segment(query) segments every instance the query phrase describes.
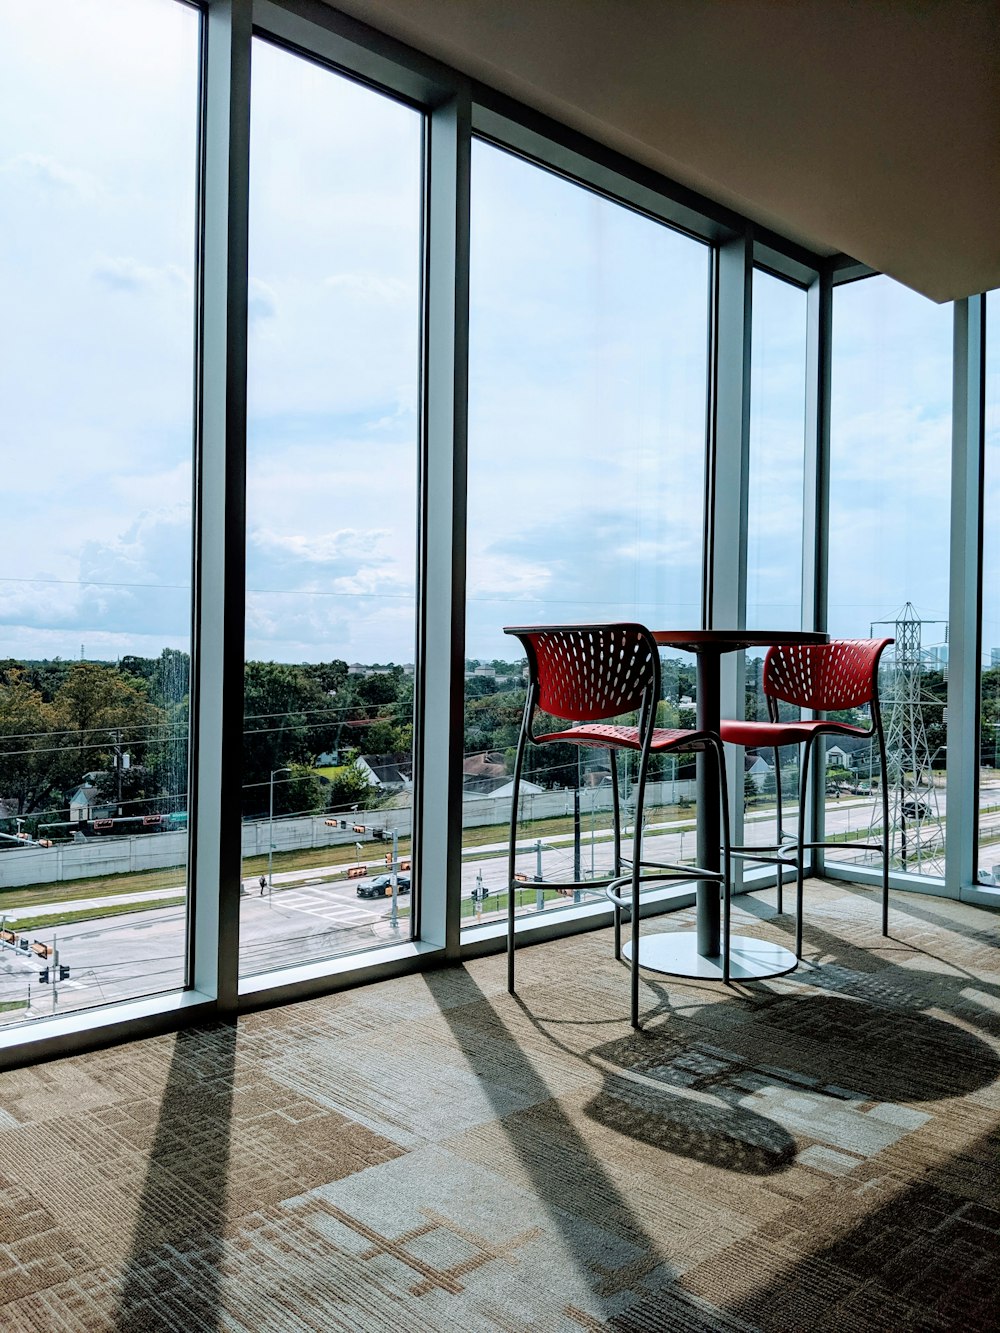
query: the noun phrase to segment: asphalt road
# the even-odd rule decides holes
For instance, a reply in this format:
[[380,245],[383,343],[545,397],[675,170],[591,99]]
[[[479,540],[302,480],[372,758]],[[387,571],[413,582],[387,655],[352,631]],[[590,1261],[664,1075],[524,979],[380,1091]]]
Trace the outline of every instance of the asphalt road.
[[[72,969],[69,981],[40,986],[41,959],[4,946],[0,951],[0,1002],[25,1001],[30,991],[30,1013],[37,1016],[179,988],[183,983],[186,910],[184,904],[133,913],[121,898],[80,899],[78,906],[124,907],[121,912],[77,924],[32,929],[31,937],[58,948],[60,961]],[[274,874],[274,891],[261,897],[255,881],[247,881],[247,894],[241,898],[241,974],[252,974],[365,950],[409,934],[408,914],[393,928],[390,900],[359,900],[356,880],[344,881],[340,867]],[[506,888],[506,843],[499,842],[467,850],[463,859],[463,895],[469,897],[481,883],[494,895]],[[682,862],[695,859],[693,817],[686,826],[647,824],[645,847],[651,859]],[[853,832],[867,827],[872,807],[870,800],[847,796],[827,803],[828,832]],[[573,840],[565,835],[541,840],[541,873],[548,880],[569,879],[573,873]],[[612,850],[605,819],[592,843],[588,819],[583,817],[581,864],[584,874],[609,874]],[[746,827],[747,841],[764,844],[775,837],[774,814],[750,814]],[[532,879],[540,862],[534,838],[520,842],[516,868]],[[989,789],[980,794],[983,803],[993,803],[998,793]],[[0,1015],[0,1021],[18,1021],[24,1010]],[[408,910],[409,895],[400,895],[399,906]],[[793,821],[794,809],[786,806],[786,824]],[[165,896],[184,892],[182,886],[164,891]],[[940,814],[944,814],[944,792],[938,793]],[[53,911],[66,911],[66,904],[53,904]],[[43,915],[42,909],[32,908],[32,916]]]

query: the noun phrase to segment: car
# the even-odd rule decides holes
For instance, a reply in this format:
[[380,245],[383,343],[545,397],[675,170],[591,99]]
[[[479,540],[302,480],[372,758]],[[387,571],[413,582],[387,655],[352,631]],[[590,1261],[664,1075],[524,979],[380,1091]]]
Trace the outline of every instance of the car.
[[901,811],[904,816],[911,818],[925,818],[929,813],[929,809],[926,803],[922,800],[906,799],[901,804]]
[[[378,898],[392,896],[392,876],[388,874],[383,874],[371,881],[359,884],[357,888],[357,896],[365,898]],[[404,874],[397,874],[397,887],[399,895],[409,893],[410,889],[410,878]]]

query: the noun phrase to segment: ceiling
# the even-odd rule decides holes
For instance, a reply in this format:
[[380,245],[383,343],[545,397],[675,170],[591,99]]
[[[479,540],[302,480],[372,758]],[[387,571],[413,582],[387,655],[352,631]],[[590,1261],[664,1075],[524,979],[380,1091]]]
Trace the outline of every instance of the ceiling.
[[1000,0],[335,0],[338,8],[818,252],[842,253],[889,274],[938,302],[1000,286]]

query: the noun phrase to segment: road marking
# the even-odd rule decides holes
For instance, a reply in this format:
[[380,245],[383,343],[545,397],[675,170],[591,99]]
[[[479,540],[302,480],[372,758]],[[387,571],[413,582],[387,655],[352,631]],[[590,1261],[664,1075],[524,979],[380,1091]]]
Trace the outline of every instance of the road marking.
[[354,904],[332,901],[325,895],[307,891],[286,891],[281,894],[278,903],[293,910],[334,922],[353,925],[368,923],[379,918],[382,913],[369,911],[359,904]]

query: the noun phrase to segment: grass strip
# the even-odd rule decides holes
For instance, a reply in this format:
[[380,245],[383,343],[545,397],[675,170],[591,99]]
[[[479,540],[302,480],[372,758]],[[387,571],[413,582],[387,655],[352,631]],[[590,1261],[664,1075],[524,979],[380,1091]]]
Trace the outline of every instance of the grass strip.
[[102,907],[83,908],[57,913],[49,913],[33,917],[8,916],[7,928],[20,932],[24,932],[103,918],[178,906],[185,902],[185,896],[173,898],[157,899],[125,904],[120,909],[108,904]]

